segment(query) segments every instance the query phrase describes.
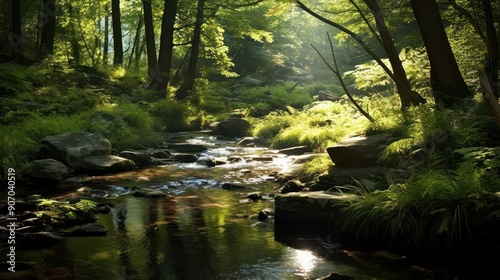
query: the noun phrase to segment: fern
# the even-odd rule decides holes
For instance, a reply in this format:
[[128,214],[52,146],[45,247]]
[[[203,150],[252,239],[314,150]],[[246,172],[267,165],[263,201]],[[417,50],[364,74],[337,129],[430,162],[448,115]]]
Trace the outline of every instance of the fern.
[[84,199],[82,199],[74,205],[77,211],[78,210],[83,212],[87,212],[95,210],[97,207],[97,203],[93,201]]

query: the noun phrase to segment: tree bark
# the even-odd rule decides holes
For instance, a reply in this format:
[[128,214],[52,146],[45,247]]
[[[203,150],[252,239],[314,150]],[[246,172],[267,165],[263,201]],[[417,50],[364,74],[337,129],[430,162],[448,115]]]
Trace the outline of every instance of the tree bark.
[[103,65],[107,65],[108,63],[108,58],[109,38],[109,4],[106,4],[105,7],[105,13],[106,15],[104,19],[104,33],[103,52]]
[[15,61],[21,57],[22,38],[21,23],[21,0],[12,0],[12,27],[11,31],[8,36],[9,43],[11,48],[11,59]]
[[144,23],[146,42],[146,48],[148,63],[148,73],[151,78],[154,78],[157,65],[156,45],[155,41],[153,20],[152,13],[151,0],[143,0],[144,18]]
[[148,87],[150,89],[161,91],[166,90],[169,82],[170,71],[172,59],[173,45],[173,39],[174,31],[175,19],[177,12],[177,6],[178,0],[164,0],[164,10],[163,15],[160,42],[160,46],[159,57],[157,65],[157,69],[155,71],[155,75],[152,81]]
[[498,75],[500,60],[500,46],[498,45],[498,41],[493,14],[491,3],[491,0],[482,0],[483,5],[483,9],[485,17],[487,45],[487,64],[485,68],[485,71],[489,79],[491,85],[493,85],[493,92],[497,99],[500,95],[500,85],[498,85],[499,80]]
[[70,38],[71,53],[71,57],[69,61],[68,60],[68,64],[73,65],[79,65],[80,63],[80,46],[77,38],[76,31],[76,26],[75,21],[76,19],[73,6],[69,3],[68,3],[69,23],[69,27],[71,39]]
[[135,56],[137,57],[136,51],[140,48],[141,34],[142,27],[144,23],[144,20],[142,10],[141,11],[139,15],[138,25],[137,26],[136,33],[133,44],[130,54],[129,59],[127,66],[127,70],[128,69],[131,67],[133,58]]
[[192,41],[190,59],[188,65],[188,69],[182,85],[176,92],[175,96],[177,100],[181,100],[187,98],[193,89],[196,76],[196,68],[199,55],[200,40],[201,34],[201,28],[204,19],[203,16],[205,0],[198,0],[198,3],[196,19]]
[[411,89],[411,86],[406,74],[390,33],[385,22],[381,9],[376,0],[364,0],[365,4],[369,7],[376,21],[376,27],[379,33],[383,47],[389,59],[395,77],[398,81],[396,85],[403,109],[413,105],[417,105],[425,103],[425,99]]
[[113,33],[114,55],[113,65],[118,66],[123,64],[123,48],[121,28],[120,11],[120,0],[112,0],[112,19]]
[[42,31],[40,45],[38,53],[39,57],[43,58],[48,55],[52,55],[54,51],[54,44],[56,21],[56,5],[55,0],[42,0]]
[[420,29],[423,41],[426,48],[431,67],[431,84],[434,98],[437,103],[441,103],[446,107],[452,107],[458,100],[471,96],[460,72],[446,34],[436,1],[434,0],[410,0],[416,20]]

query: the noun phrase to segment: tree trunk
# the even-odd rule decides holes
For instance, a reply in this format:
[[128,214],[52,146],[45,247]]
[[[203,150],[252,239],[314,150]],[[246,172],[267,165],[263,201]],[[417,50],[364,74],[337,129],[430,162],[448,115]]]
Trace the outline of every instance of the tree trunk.
[[369,7],[376,21],[376,27],[379,33],[382,43],[382,45],[389,59],[395,77],[398,81],[396,85],[403,109],[413,105],[418,105],[426,102],[418,93],[411,90],[411,86],[406,74],[390,33],[385,22],[381,9],[376,0],[364,0],[365,4]]
[[11,59],[15,61],[19,59],[21,55],[22,40],[21,25],[21,0],[12,0],[12,27],[11,31],[8,36],[9,41],[11,49]]
[[73,6],[69,3],[68,3],[69,23],[69,27],[71,39],[70,38],[71,53],[71,57],[69,61],[68,60],[68,64],[73,65],[79,65],[80,63],[80,46],[77,38],[76,31],[76,27],[75,21],[76,19]]
[[42,0],[42,14],[43,24],[40,45],[38,53],[38,56],[42,58],[48,55],[52,55],[54,51],[54,44],[56,21],[56,5],[55,0]]
[[158,58],[157,68],[155,71],[155,75],[153,79],[148,88],[160,91],[164,91],[167,87],[169,82],[170,71],[172,59],[173,45],[173,40],[175,19],[177,12],[177,0],[164,0],[164,11],[162,20],[162,24],[160,41],[159,60]]
[[153,19],[152,15],[151,0],[143,0],[144,18],[144,24],[146,40],[146,48],[148,63],[148,73],[151,78],[155,78],[155,73],[157,66],[156,44],[155,41]]
[[104,33],[103,52],[103,65],[107,65],[108,63],[108,57],[109,37],[109,4],[106,4],[105,7],[105,11],[106,15],[104,21]]
[[141,11],[139,15],[139,19],[136,31],[136,33],[132,48],[130,53],[129,60],[127,65],[127,69],[129,69],[131,67],[134,56],[137,56],[136,52],[140,47],[140,41],[141,31],[144,21],[142,10]]
[[198,0],[197,14],[191,46],[191,53],[187,72],[182,85],[177,91],[175,95],[176,99],[181,100],[187,98],[193,89],[196,76],[196,68],[199,55],[200,40],[201,34],[201,27],[203,23],[203,18],[204,6],[205,0]]
[[485,68],[485,71],[489,79],[491,85],[493,85],[493,92],[496,97],[500,97],[500,85],[498,85],[498,75],[500,60],[500,48],[498,44],[498,40],[496,32],[495,25],[491,3],[491,0],[482,0],[483,4],[483,9],[485,17],[486,30],[487,46],[487,64]]
[[120,11],[120,0],[112,0],[112,18],[113,34],[114,54],[113,65],[118,66],[123,64],[123,48],[121,28]]
[[349,29],[336,22],[327,19],[318,14],[313,11],[299,0],[295,0],[295,3],[306,12],[323,22],[336,28],[347,34],[352,38],[357,41],[362,48],[368,53],[387,74],[395,83],[396,85],[400,86],[401,81],[394,74],[382,60],[367,44],[367,43],[362,40],[361,36],[360,36]]
[[431,84],[435,101],[442,104],[446,107],[452,107],[458,100],[471,96],[460,72],[446,34],[436,1],[434,0],[411,0],[412,8],[418,24],[431,66]]

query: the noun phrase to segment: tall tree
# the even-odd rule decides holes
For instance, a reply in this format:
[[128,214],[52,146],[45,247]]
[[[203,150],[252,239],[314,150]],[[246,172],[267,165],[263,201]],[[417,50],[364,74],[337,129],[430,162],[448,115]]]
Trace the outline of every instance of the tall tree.
[[71,53],[70,57],[68,59],[68,63],[71,64],[75,65],[79,65],[81,60],[80,49],[80,44],[79,44],[76,32],[76,16],[78,13],[77,8],[75,9],[72,4],[68,2],[67,5],[68,5],[67,10],[68,8],[69,20],[69,26]]
[[21,0],[12,0],[12,22],[11,31],[8,36],[9,41],[11,49],[11,59],[16,60],[20,58],[21,54],[22,39],[21,26]]
[[391,70],[363,39],[359,34],[357,34],[348,28],[336,22],[330,20],[313,11],[299,0],[295,0],[295,3],[306,12],[325,23],[334,27],[349,35],[349,36],[357,41],[363,48],[377,63],[395,83],[398,88],[398,93],[401,100],[403,109],[411,105],[417,105],[426,101],[418,94],[411,90],[403,68],[398,66],[399,57],[398,57],[390,35],[384,22],[379,8],[375,1],[366,1],[367,5],[371,6],[375,15],[378,29],[381,29],[384,34],[381,37],[380,41],[388,53],[386,54],[391,58],[390,62],[396,66],[396,70]]
[[54,51],[54,45],[56,22],[56,0],[42,0],[42,12],[41,10],[42,16],[42,31],[40,44],[38,52],[38,57],[43,57],[47,55],[52,55]]
[[164,0],[164,7],[160,40],[160,44],[159,57],[154,77],[148,88],[160,91],[163,91],[167,88],[169,81],[171,65],[172,61],[174,33],[174,28],[177,12],[177,8],[178,0]]
[[376,0],[364,0],[365,4],[368,6],[374,17],[376,22],[376,27],[380,36],[381,43],[387,55],[395,77],[398,81],[396,85],[401,101],[403,109],[413,105],[417,105],[425,102],[425,100],[417,93],[411,90],[411,86],[404,69],[401,60],[394,44],[394,42],[385,21],[382,10]]
[[[497,32],[495,28],[495,24],[491,0],[482,0],[484,16],[485,16],[486,34],[487,56],[487,64],[485,68],[485,71],[489,79],[491,84],[494,85],[493,90],[494,93],[497,98],[500,97],[500,85],[498,85],[499,79],[500,51],[500,47],[498,43]],[[498,21],[497,24],[500,24]]]
[[445,31],[441,16],[440,15],[436,0],[411,0],[412,9],[419,27],[424,44],[426,48],[431,67],[431,86],[436,103],[441,103],[447,107],[451,107],[460,99],[471,96],[469,91],[460,72]]
[[103,64],[106,65],[108,64],[108,58],[109,38],[109,3],[105,4],[105,9],[104,28],[104,33],[103,52]]
[[157,65],[156,45],[155,40],[154,32],[153,17],[151,4],[151,0],[143,0],[144,20],[145,35],[146,43],[146,48],[148,64],[148,75],[152,78],[154,78]]
[[140,48],[141,38],[141,31],[144,24],[144,20],[143,13],[142,8],[139,15],[139,18],[135,36],[130,54],[129,59],[127,66],[128,70],[131,66],[134,55],[135,55],[137,59],[137,53]]
[[191,50],[188,68],[187,72],[182,85],[176,92],[175,97],[179,100],[185,99],[190,93],[193,89],[196,75],[196,68],[199,55],[200,42],[201,34],[201,28],[204,20],[203,15],[204,10],[205,0],[198,0],[197,12],[196,19],[191,46]]
[[122,36],[121,27],[120,4],[120,0],[112,0],[112,18],[113,34],[114,54],[113,65],[116,66],[122,65],[123,61],[123,49]]

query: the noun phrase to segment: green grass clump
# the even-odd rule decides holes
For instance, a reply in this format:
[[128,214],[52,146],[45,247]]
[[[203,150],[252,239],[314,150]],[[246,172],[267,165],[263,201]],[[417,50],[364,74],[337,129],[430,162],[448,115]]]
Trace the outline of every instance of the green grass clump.
[[11,63],[2,63],[0,66],[0,91],[1,91],[8,95],[11,95],[15,93],[26,93],[32,91],[33,88],[31,84],[28,80],[30,73],[29,69],[20,65],[15,64]]
[[27,163],[35,158],[40,147],[40,142],[44,137],[48,136],[77,131],[82,131],[84,120],[81,115],[65,116],[49,116],[43,117],[36,114],[31,114],[24,122],[6,126],[0,126],[0,146],[1,166],[5,169],[11,167],[21,172],[27,168]]
[[324,173],[328,171],[333,165],[333,163],[328,154],[324,153],[303,164],[300,170],[299,177],[301,181],[307,181],[312,179],[316,176]]
[[300,112],[293,114],[284,113],[280,114],[272,114],[257,122],[254,129],[253,134],[258,137],[267,141],[274,148],[284,148],[301,145],[305,145],[317,150],[323,150],[332,145],[350,136],[364,132],[368,121],[347,104],[334,103],[330,102],[318,102],[311,105],[307,106]]
[[161,139],[156,133],[158,126],[153,117],[144,109],[137,105],[129,103],[119,103],[106,106],[101,106],[100,112],[105,112],[111,115],[113,119],[108,121],[104,120],[95,120],[95,112],[91,111],[86,114],[89,121],[85,123],[85,130],[98,134],[108,139],[112,144],[114,149],[139,148],[147,148],[161,144]]

